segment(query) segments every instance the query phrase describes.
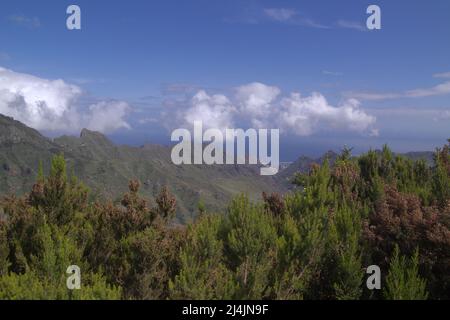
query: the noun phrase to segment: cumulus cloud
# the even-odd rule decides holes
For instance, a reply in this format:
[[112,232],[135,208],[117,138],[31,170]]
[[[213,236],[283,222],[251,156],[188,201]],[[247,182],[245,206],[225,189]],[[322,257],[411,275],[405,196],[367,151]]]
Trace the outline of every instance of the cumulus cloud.
[[120,128],[130,128],[124,119],[129,107],[125,102],[109,101],[102,101],[95,104],[84,106],[80,103],[83,92],[78,86],[72,85],[60,80],[49,80],[27,74],[19,73],[0,67],[0,113],[14,118],[38,130],[74,133],[85,127],[89,129],[96,130],[104,133],[108,133]]
[[87,128],[96,131],[107,133],[115,131],[121,128],[125,128],[129,129],[131,128],[124,118],[127,114],[130,108],[128,104],[122,101],[103,101],[89,106],[90,115],[87,117],[88,123]]
[[329,130],[330,129],[344,129],[354,131],[362,132],[366,130],[375,123],[375,118],[367,114],[359,108],[361,104],[355,99],[351,99],[346,101],[341,105],[337,107],[331,106],[327,101],[325,97],[319,93],[313,93],[311,96],[303,97],[298,93],[292,93],[290,97],[285,98],[281,101],[282,109],[280,116],[280,123],[282,127],[286,127],[298,135],[303,136],[311,135],[321,129]]
[[180,101],[169,103],[165,118],[169,126],[182,126],[187,124],[191,125],[196,121],[202,121],[205,128],[217,128],[222,130],[226,128],[234,128],[239,122],[239,127],[256,128],[280,128],[282,132],[302,136],[308,136],[321,131],[340,130],[351,131],[373,135],[378,134],[374,125],[377,119],[361,109],[359,101],[355,99],[350,99],[337,106],[330,105],[324,96],[319,93],[314,93],[309,96],[303,96],[299,93],[295,93],[282,97],[279,87],[270,86],[260,83],[251,83],[235,88],[235,94],[230,98],[224,95],[209,95],[204,91],[200,91],[188,101]]
[[278,97],[281,92],[279,88],[265,85],[261,83],[252,83],[236,88],[236,101],[241,112],[245,116],[250,118],[253,126],[258,128],[261,127],[267,127],[267,121],[273,108],[272,102]]
[[181,126],[185,127],[189,127],[193,126],[194,122],[201,121],[203,124],[204,128],[211,128],[224,129],[228,127],[233,127],[234,123],[234,117],[236,110],[228,98],[224,95],[219,94],[211,95],[207,94],[204,90],[201,90],[188,101],[165,101],[165,109],[162,115],[166,126],[170,129]]

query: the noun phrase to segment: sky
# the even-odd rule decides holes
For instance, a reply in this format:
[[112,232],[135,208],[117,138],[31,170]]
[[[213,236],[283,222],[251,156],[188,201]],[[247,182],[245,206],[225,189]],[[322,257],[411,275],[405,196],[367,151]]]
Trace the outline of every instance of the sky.
[[[198,119],[210,128],[281,128],[281,160],[291,161],[300,155],[319,155],[330,149],[338,151],[345,145],[354,148],[356,154],[388,143],[397,152],[433,150],[450,139],[450,0],[389,1],[336,0],[296,1],[216,0],[129,0],[15,1],[2,0],[0,7],[0,113],[11,116],[51,137],[66,134],[78,135],[82,127],[106,133],[114,142],[135,145],[146,143],[169,144],[172,129],[188,127]],[[81,30],[67,30],[67,6],[75,4],[81,8]],[[367,6],[377,4],[381,10],[381,30],[367,30]]]

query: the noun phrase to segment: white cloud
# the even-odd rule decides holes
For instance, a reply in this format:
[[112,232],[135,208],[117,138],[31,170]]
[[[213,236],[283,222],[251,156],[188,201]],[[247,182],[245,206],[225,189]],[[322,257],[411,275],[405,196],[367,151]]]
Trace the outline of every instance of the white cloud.
[[356,21],[342,20],[338,20],[337,22],[337,26],[341,28],[350,29],[351,29],[363,32],[368,31],[367,27],[361,23]]
[[444,95],[450,93],[450,81],[443,83],[430,88],[418,89],[411,90],[406,92],[404,96],[414,98],[419,97],[424,97],[440,95]]
[[309,18],[302,18],[297,21],[297,24],[308,27],[319,29],[329,29],[331,28],[314,20]]
[[280,97],[281,92],[279,88],[259,83],[252,83],[236,88],[234,98],[229,98],[224,95],[209,95],[204,91],[199,91],[190,101],[178,101],[167,104],[169,110],[165,114],[166,125],[171,128],[183,126],[187,124],[191,125],[196,121],[202,121],[205,128],[217,128],[222,130],[226,128],[235,128],[236,123],[242,128],[279,128],[285,134],[292,133],[299,136],[308,136],[321,131],[331,131],[335,130],[352,131],[362,133],[376,134],[377,130],[373,127],[377,119],[360,109],[360,103],[354,99],[349,99],[337,107],[330,105],[321,93],[314,93],[310,96],[303,97],[298,93],[293,93],[286,97]]
[[450,81],[448,81],[429,88],[420,88],[406,91],[402,92],[381,93],[361,92],[356,92],[346,93],[346,97],[347,96],[357,99],[364,100],[383,100],[405,98],[418,98],[434,96],[445,95],[450,93]]
[[201,90],[193,96],[189,102],[188,108],[182,108],[186,105],[184,101],[179,105],[175,105],[179,110],[171,110],[171,112],[166,114],[167,119],[171,124],[177,117],[179,125],[192,125],[197,121],[202,121],[204,128],[211,128],[224,129],[228,127],[233,127],[234,124],[233,119],[235,108],[227,97],[219,94],[215,95],[208,95],[205,91]]
[[131,128],[127,122],[124,119],[130,109],[129,105],[122,101],[103,101],[89,106],[90,115],[88,117],[88,123],[87,128],[92,130],[101,132],[105,133],[109,133],[115,131],[119,129],[124,128],[130,129]]
[[106,133],[116,129],[129,127],[124,118],[129,107],[126,103],[113,101],[109,102],[104,101],[88,106],[82,106],[79,101],[83,94],[82,90],[77,86],[68,84],[62,80],[49,80],[26,74],[16,72],[0,67],[0,113],[10,116],[38,130],[72,133],[77,132],[84,127]]
[[442,114],[449,112],[447,108],[436,108],[417,106],[406,106],[408,107],[401,106],[392,108],[378,107],[372,107],[371,110],[372,114],[381,116],[396,117],[416,117],[421,118],[428,117],[436,117]]
[[36,17],[28,17],[24,15],[20,14],[15,14],[8,17],[8,20],[13,23],[17,25],[24,26],[30,28],[39,28],[41,25],[40,19]]
[[108,82],[108,80],[103,78],[91,78],[75,77],[71,77],[73,78],[64,79],[67,80],[69,82],[71,82],[78,85],[84,85],[96,83],[101,84]]
[[357,100],[353,99],[348,100],[338,107],[330,106],[324,96],[319,93],[314,93],[310,96],[306,97],[302,97],[299,93],[292,93],[289,97],[285,98],[281,101],[282,109],[279,119],[280,127],[289,129],[298,135],[303,136],[308,136],[320,130],[347,130],[361,132],[368,130],[376,121],[375,117],[369,115],[359,108],[360,104]]
[[264,13],[270,18],[277,21],[282,22],[288,21],[292,19],[297,13],[296,11],[292,9],[280,8],[267,8],[269,9],[264,9]]
[[265,85],[261,83],[252,83],[236,88],[236,99],[241,112],[243,115],[251,118],[252,125],[257,128],[262,127],[267,127],[267,121],[273,108],[272,103],[278,96],[281,92],[279,88]]
[[380,100],[395,99],[404,97],[401,94],[397,93],[382,93],[362,92],[347,92],[349,93],[345,93],[345,96],[361,100],[374,100],[372,101]]
[[438,73],[433,75],[434,78],[449,78],[450,80],[450,72],[445,72],[443,73]]
[[304,16],[295,10],[287,8],[268,8],[263,10],[264,15],[268,18],[273,21],[290,24],[320,29],[328,29],[329,27],[317,22],[310,18]]

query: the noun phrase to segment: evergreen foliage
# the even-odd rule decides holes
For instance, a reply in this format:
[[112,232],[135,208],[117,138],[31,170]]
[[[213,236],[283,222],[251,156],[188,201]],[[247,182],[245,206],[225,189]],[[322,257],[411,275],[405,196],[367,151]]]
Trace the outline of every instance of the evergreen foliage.
[[[223,213],[212,213],[201,200],[198,206],[199,216],[186,227],[175,224],[176,199],[166,187],[161,189],[153,204],[141,197],[139,181],[131,181],[127,192],[119,202],[93,200],[88,189],[72,175],[68,175],[63,155],[54,157],[48,176],[45,176],[40,162],[36,183],[29,194],[20,198],[13,196],[3,198],[0,203],[0,299],[346,299],[448,299],[450,292],[450,145],[436,150],[435,163],[431,167],[422,161],[413,161],[394,155],[386,145],[381,152],[372,151],[355,158],[346,147],[332,165],[327,161],[311,166],[309,172],[296,175],[293,181],[299,187],[285,195],[263,193],[261,203],[254,203],[245,195],[237,196]],[[382,268],[383,286],[380,291],[370,292],[365,288],[365,268],[374,264]],[[66,288],[67,268],[76,264],[81,270],[81,290],[70,290]]]
[[428,295],[426,292],[426,281],[418,275],[418,270],[419,256],[417,250],[411,259],[409,259],[400,255],[398,245],[394,251],[394,255],[391,261],[390,266],[389,273],[386,279],[386,285],[385,298],[391,300],[426,300]]

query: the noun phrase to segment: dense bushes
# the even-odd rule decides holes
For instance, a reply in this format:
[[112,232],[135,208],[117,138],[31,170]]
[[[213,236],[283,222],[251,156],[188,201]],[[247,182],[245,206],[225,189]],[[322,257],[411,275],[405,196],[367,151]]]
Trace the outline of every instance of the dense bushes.
[[[119,203],[105,202],[89,202],[89,192],[76,178],[67,176],[65,161],[61,156],[54,158],[48,177],[41,171],[30,194],[22,198],[6,197],[1,201],[0,230],[0,299],[350,299],[435,299],[450,298],[450,151],[448,144],[436,152],[435,165],[431,168],[422,161],[413,161],[394,155],[386,146],[381,153],[372,151],[357,158],[351,157],[350,150],[345,149],[331,168],[327,162],[322,165],[313,165],[309,173],[296,175],[293,182],[301,187],[295,192],[283,196],[263,194],[263,202],[254,204],[244,194],[231,202],[226,213],[214,215],[199,203],[200,213],[196,221],[187,226],[173,225],[176,201],[167,188],[162,189],[153,206],[139,196],[139,182],[131,180],[128,192]],[[382,290],[369,291],[365,285],[366,267],[376,264],[382,270]],[[68,290],[66,286],[66,268],[71,265],[80,266],[82,283],[80,290]]]

